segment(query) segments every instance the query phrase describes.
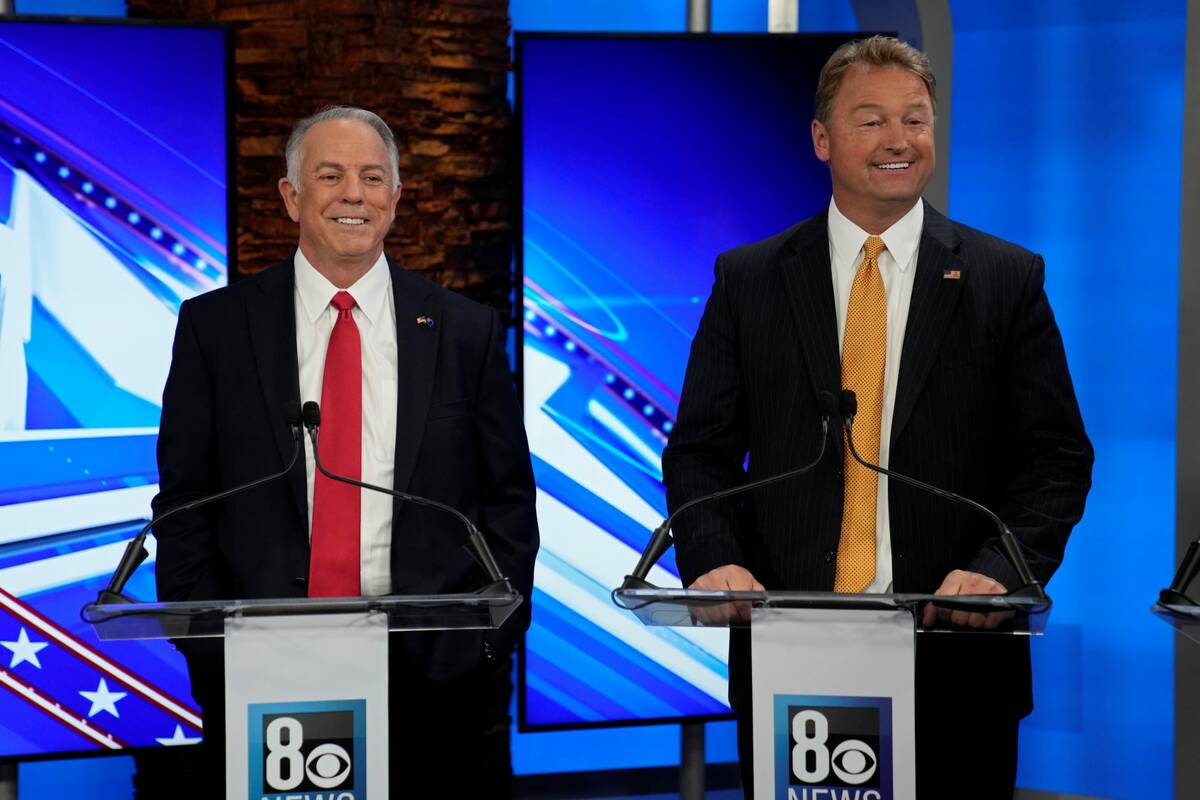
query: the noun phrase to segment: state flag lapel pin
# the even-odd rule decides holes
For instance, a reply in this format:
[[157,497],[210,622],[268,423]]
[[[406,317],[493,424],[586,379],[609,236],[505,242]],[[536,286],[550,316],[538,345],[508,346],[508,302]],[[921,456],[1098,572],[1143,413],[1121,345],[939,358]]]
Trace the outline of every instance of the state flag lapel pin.
[[947,269],[943,271],[943,280],[959,280],[961,277],[961,271],[956,268],[954,269]]
[[433,318],[428,316],[423,315],[416,318],[416,323],[419,325],[431,328],[434,327],[435,323]]

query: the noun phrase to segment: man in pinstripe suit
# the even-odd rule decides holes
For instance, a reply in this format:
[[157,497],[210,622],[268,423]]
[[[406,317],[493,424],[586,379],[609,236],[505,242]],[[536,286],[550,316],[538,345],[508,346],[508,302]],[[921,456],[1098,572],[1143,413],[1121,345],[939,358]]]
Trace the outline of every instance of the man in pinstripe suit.
[[[1083,512],[1094,456],[1078,410],[1060,335],[1043,289],[1043,259],[1027,250],[950,221],[922,201],[921,194],[934,169],[935,82],[924,55],[895,38],[875,37],[840,47],[822,70],[812,131],[815,153],[830,166],[833,198],[827,211],[765,240],[734,249],[717,258],[714,286],[693,344],[676,425],[662,460],[670,508],[713,491],[794,468],[812,458],[820,446],[818,393],[839,391],[846,365],[839,353],[868,236],[883,239],[877,263],[887,320],[876,320],[883,358],[878,457],[883,465],[976,500],[996,510],[1014,532],[1038,580],[1047,581],[1061,562],[1068,534]],[[917,795],[924,799],[959,794],[949,775],[970,764],[972,798],[1013,796],[1018,723],[1032,708],[1029,648],[1022,636],[922,636],[917,649]],[[756,491],[747,499],[702,505],[676,524],[677,561],[686,586],[714,589],[833,590],[843,534],[843,458],[837,436],[832,456],[803,476]],[[995,529],[983,515],[881,478],[875,495],[875,567],[861,583],[868,592],[1002,593],[1019,585],[1014,572],[996,548]],[[731,638],[730,699],[738,719],[743,783],[751,793],[750,656],[748,630],[741,628]],[[956,612],[943,623],[979,627],[993,621]]]

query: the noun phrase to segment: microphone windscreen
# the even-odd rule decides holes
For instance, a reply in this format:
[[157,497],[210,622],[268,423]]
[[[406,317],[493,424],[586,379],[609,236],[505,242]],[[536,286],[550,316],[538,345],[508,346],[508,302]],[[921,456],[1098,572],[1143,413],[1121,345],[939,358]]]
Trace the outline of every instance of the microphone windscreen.
[[843,417],[852,417],[856,415],[857,409],[857,400],[855,392],[849,389],[843,389],[841,393],[841,413]]
[[821,391],[818,396],[820,416],[824,418],[829,418],[839,416],[839,405],[834,393],[827,391]]
[[309,428],[320,426],[320,409],[319,404],[314,401],[308,401],[303,404],[302,415],[304,425]]
[[302,420],[300,403],[295,400],[290,400],[285,406],[285,420],[289,426],[296,426],[300,425]]

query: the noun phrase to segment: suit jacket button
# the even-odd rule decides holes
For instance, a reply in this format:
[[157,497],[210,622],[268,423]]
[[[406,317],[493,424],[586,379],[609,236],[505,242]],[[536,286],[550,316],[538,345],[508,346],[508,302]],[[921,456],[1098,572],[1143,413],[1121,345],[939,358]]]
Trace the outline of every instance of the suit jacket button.
[[827,550],[824,554],[824,558],[827,563],[832,563],[835,561],[836,555],[833,550]]
[[307,578],[297,576],[293,578],[294,585],[299,586],[303,586],[307,584]]

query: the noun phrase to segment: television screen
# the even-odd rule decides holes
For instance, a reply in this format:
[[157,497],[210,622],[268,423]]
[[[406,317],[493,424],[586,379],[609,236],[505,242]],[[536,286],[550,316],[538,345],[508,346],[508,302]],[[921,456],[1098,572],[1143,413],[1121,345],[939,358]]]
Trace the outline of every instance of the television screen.
[[[717,629],[646,628],[630,613],[614,606],[609,593],[631,571],[653,528],[666,516],[660,457],[673,423],[692,338],[712,285],[714,257],[730,247],[767,237],[817,212],[829,201],[828,169],[814,157],[809,132],[820,65],[849,36],[587,36],[531,34],[517,37],[517,108],[520,131],[522,237],[518,255],[523,284],[523,371],[525,419],[535,467],[542,546],[536,570],[532,623],[521,660],[520,721],[525,729],[590,726],[727,715],[727,634]],[[680,585],[671,551],[649,577],[656,586]]]
[[[166,641],[100,643],[78,611],[104,587],[128,539],[147,520],[157,481],[155,441],[178,307],[183,300],[227,283],[229,259],[229,39],[225,28],[0,18],[0,757],[88,751],[197,741],[201,730],[182,659]],[[154,600],[152,556],[134,576],[128,592],[139,599]]]

